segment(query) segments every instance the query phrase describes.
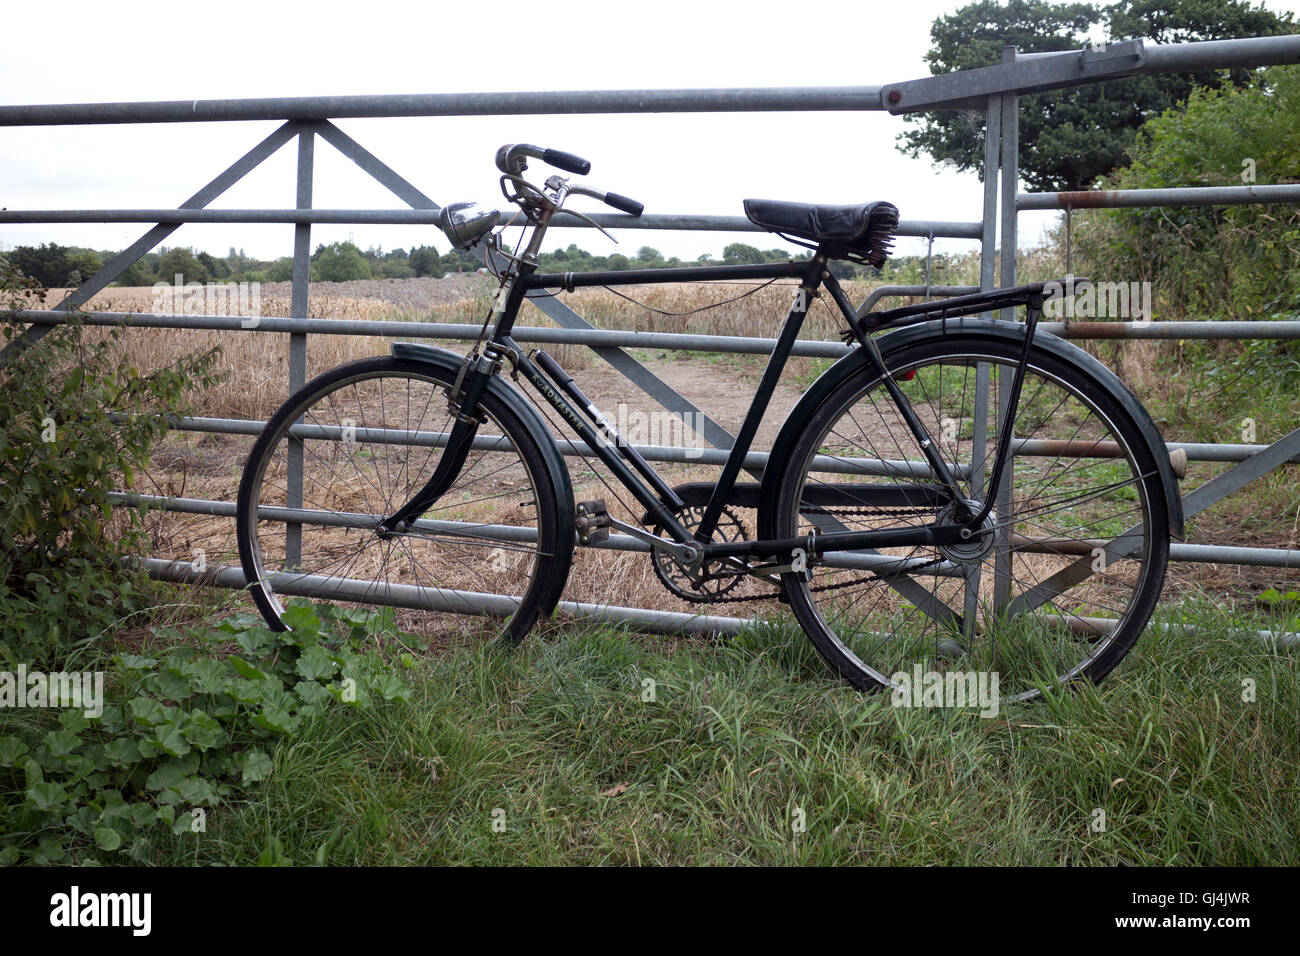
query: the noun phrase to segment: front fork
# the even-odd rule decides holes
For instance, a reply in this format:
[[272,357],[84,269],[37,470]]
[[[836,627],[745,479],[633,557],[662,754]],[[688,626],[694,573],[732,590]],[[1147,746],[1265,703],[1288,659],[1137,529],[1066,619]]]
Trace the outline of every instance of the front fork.
[[427,482],[408,502],[377,525],[377,533],[382,538],[405,531],[413,521],[430,508],[450,487],[462,470],[483,418],[478,410],[479,401],[488,382],[499,368],[500,359],[482,355],[470,355],[466,360],[450,392],[455,422],[448,437],[445,451]]

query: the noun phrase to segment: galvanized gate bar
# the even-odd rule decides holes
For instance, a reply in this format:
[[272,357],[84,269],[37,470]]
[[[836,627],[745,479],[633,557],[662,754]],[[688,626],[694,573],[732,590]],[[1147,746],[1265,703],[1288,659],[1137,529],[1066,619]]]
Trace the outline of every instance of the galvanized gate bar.
[[[295,132],[293,124],[287,122],[269,135],[182,204],[182,209],[197,209],[205,206],[223,193],[292,138]],[[127,268],[178,228],[178,226],[159,224],[152,229],[104,266],[59,304],[59,309],[71,309],[87,301],[123,273]],[[49,327],[31,327],[0,351],[0,366],[12,355],[48,333]]]
[[[94,311],[79,314],[87,325],[290,333],[297,331],[322,334],[474,340],[480,329],[479,325],[337,318],[308,318],[258,317],[256,329],[244,327],[253,317],[206,315],[180,315]],[[1067,329],[1064,323],[1040,322],[1037,329],[1071,339],[1090,340],[1114,339],[1271,340],[1292,340],[1300,338],[1300,320],[1270,321],[1110,322],[1073,321]],[[520,342],[593,345],[733,352],[740,354],[770,354],[776,340],[770,338],[602,329],[565,329],[517,326],[512,334]],[[792,355],[837,358],[852,350],[844,343],[826,340],[800,340],[793,346]],[[68,320],[68,313],[52,310],[16,310],[17,317],[37,325],[54,325]]]
[[1300,204],[1300,184],[1261,184],[1234,186],[1204,186],[1116,190],[1090,190],[1044,193],[1021,193],[1016,196],[1015,205],[1018,210],[1041,210],[1101,208],[1182,207],[1252,204]]
[[[192,209],[0,210],[0,223],[83,223],[152,222],[175,224],[186,223],[289,223],[383,225],[437,225],[440,208],[435,205],[409,210],[305,209]],[[588,218],[605,229],[619,229],[769,233],[744,217],[720,215],[644,214],[640,217],[593,212]],[[980,238],[982,226],[977,222],[901,220],[895,234],[902,236],[932,236],[950,238]],[[556,228],[593,228],[573,214],[560,213],[553,218],[552,226]],[[514,215],[514,211],[501,211],[505,221]]]
[[[311,255],[310,224],[302,223],[294,226],[294,249],[292,273],[291,318],[306,318],[308,313]],[[296,180],[296,206],[301,209],[310,208],[312,202],[315,130],[314,124],[302,123],[298,127],[298,150]],[[287,444],[286,500],[290,507],[300,507],[303,500],[304,445],[301,441],[291,437]],[[289,391],[292,395],[306,383],[307,333],[292,332],[289,344]],[[286,568],[297,568],[301,557],[301,527],[291,522],[286,524]]]
[[92,125],[134,123],[209,122],[244,120],[312,120],[358,118],[506,115],[602,114],[610,113],[881,111],[880,86],[788,87],[724,88],[459,93],[250,98],[230,99],[0,106],[0,126]]

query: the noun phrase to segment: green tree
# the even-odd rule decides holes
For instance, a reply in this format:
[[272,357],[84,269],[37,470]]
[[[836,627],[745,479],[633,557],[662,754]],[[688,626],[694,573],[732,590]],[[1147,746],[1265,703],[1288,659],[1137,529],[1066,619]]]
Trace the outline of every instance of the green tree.
[[10,264],[24,275],[37,281],[49,288],[59,288],[75,286],[94,275],[103,265],[98,254],[90,250],[59,246],[53,242],[35,247],[17,246],[6,255]]
[[115,284],[122,286],[145,286],[154,283],[154,274],[143,260],[138,260],[130,265],[120,275]]
[[765,259],[764,253],[757,248],[747,244],[737,242],[727,245],[723,251],[723,263],[728,264],[756,264],[763,263]]
[[312,276],[315,281],[336,282],[371,278],[372,272],[368,261],[359,248],[349,241],[327,245],[320,244],[312,257]]
[[440,257],[436,248],[429,246],[421,246],[412,249],[409,258],[409,264],[415,276],[419,277],[430,276],[436,277],[442,274],[440,267]]
[[206,251],[202,251],[196,255],[196,259],[207,271],[210,277],[217,280],[230,278],[231,270],[227,262],[216,258]]
[[175,247],[164,252],[157,267],[158,281],[172,283],[177,282],[176,276],[181,276],[180,283],[201,282],[208,282],[212,276],[189,247]]
[[[979,0],[935,20],[931,28],[932,47],[926,57],[932,75],[1000,63],[1002,46],[1013,43],[1023,52],[1046,52],[1076,49],[1086,44],[1094,27],[1103,24],[1110,39],[1139,37],[1161,43],[1219,39],[1297,32],[1290,13],[1279,15],[1241,0],[1124,0],[1104,8],[1085,3],[1053,3],[1046,0],[1010,0],[1004,5],[991,0]],[[1222,73],[1166,74],[1122,78],[1081,87],[1024,96],[1020,98],[1019,163],[1021,178],[1031,189],[1049,191],[1081,189],[1123,164],[1142,122],[1185,100],[1194,86],[1217,87],[1226,81],[1238,87],[1248,81],[1252,71],[1238,69]],[[982,171],[984,133],[982,112],[942,111],[907,116],[913,128],[900,135],[899,149],[915,158],[925,152],[937,162],[952,161],[958,169]]]
[[[1157,312],[1165,318],[1261,319],[1300,307],[1300,211],[1289,205],[1100,210],[1077,224],[1079,262],[1094,275],[1151,281]],[[1174,186],[1264,184],[1300,181],[1300,74],[1294,67],[1271,67],[1245,88],[1195,90],[1183,110],[1171,110],[1149,121],[1138,136],[1129,165],[1117,171],[1105,185],[1116,188],[1160,188]]]
[[271,263],[266,270],[266,282],[287,282],[292,280],[293,274],[293,257],[286,256],[278,259]]

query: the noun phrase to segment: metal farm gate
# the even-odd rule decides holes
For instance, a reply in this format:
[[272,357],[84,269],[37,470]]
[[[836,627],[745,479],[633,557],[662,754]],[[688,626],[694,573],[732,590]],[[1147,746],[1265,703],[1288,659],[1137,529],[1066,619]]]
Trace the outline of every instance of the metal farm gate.
[[[89,324],[226,331],[243,334],[290,333],[288,391],[305,384],[308,337],[315,334],[457,339],[475,339],[478,325],[307,318],[312,224],[436,224],[440,206],[331,121],[349,118],[696,112],[819,111],[907,113],[951,109],[985,112],[983,219],[970,222],[902,221],[901,236],[977,240],[981,251],[980,286],[886,286],[873,291],[861,310],[890,295],[957,295],[1016,283],[1017,223],[1020,210],[1284,203],[1300,203],[1300,184],[1199,187],[1102,192],[1017,193],[1019,94],[1072,87],[1132,75],[1300,63],[1300,35],[1161,45],[1134,40],[1061,53],[1023,54],[1008,46],[1000,65],[879,86],[394,95],[21,106],[0,106],[0,127],[283,120],[283,124],[174,209],[1,210],[0,223],[144,223],[151,228],[53,309],[22,311],[29,330],[0,353],[0,361],[67,318],[66,312],[87,302],[184,223],[293,223],[294,229],[291,318],[88,313]],[[732,436],[625,351],[637,347],[751,354],[769,353],[775,340],[747,337],[598,330],[556,297],[539,295],[531,300],[561,328],[515,328],[518,342],[585,345],[672,414],[695,423],[713,449],[635,446],[649,460],[721,464]],[[1183,508],[1189,518],[1264,474],[1300,462],[1299,427],[1270,445],[1169,442],[1193,461],[1234,463],[1232,467],[1184,495]],[[1041,322],[1040,328],[1071,339],[1300,339],[1299,321]],[[395,195],[408,209],[318,209],[312,207],[314,154],[317,138],[333,146]],[[290,209],[210,209],[209,204],[291,140],[297,147],[296,206]],[[566,602],[560,608],[579,618],[613,621],[654,632],[734,632],[748,623],[745,619]],[[1300,568],[1300,551],[1173,542],[1171,561]],[[591,217],[605,228],[761,232],[744,217],[665,214],[640,216],[598,214]],[[142,564],[155,577],[241,588],[246,582],[237,566],[199,570],[186,562],[149,557]],[[233,519],[234,502],[122,493],[117,502]],[[257,435],[261,421],[195,417],[176,423],[184,431]],[[797,342],[793,355],[837,358],[849,350],[838,341]],[[617,534],[600,547],[644,552],[645,544]],[[751,452],[745,467],[761,471],[767,454]],[[585,226],[576,217],[564,213],[552,225]],[[565,456],[579,455],[578,447],[560,440]],[[1300,635],[1274,635],[1289,643]]]

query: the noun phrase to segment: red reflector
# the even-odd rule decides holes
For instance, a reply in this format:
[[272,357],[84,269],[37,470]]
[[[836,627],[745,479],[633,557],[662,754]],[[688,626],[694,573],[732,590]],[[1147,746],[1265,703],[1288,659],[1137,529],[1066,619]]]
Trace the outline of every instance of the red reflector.
[[917,369],[912,369],[902,374],[900,377],[903,381],[909,381],[915,378],[917,373]]

